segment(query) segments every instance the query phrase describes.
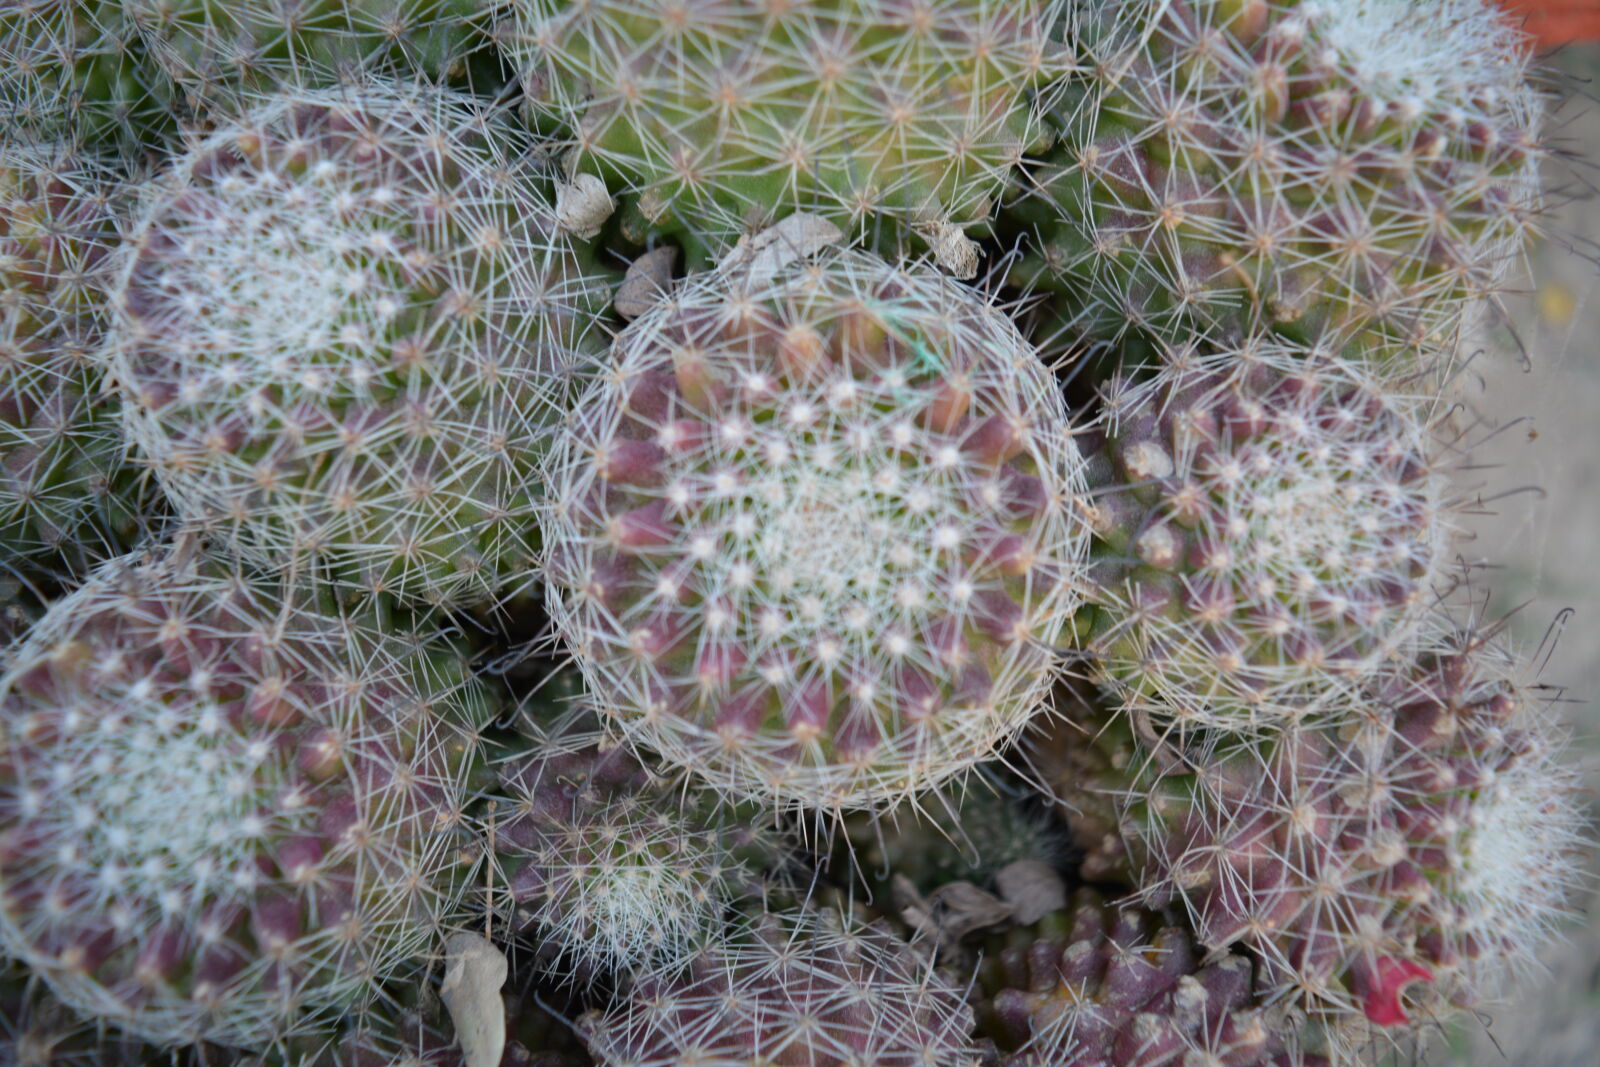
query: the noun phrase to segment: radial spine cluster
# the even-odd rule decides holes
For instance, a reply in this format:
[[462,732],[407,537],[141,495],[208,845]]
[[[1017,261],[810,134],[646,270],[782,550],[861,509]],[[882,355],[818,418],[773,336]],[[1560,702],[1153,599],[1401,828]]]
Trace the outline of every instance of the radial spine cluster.
[[485,708],[447,648],[420,656],[355,621],[329,616],[254,587],[226,569],[182,550],[162,558],[126,557],[106,563],[81,590],[56,604],[11,658],[0,686],[0,948],[31,966],[67,1004],[161,1045],[209,1040],[259,1048],[324,1024],[424,949],[453,906],[451,833],[458,828]]
[[957,274],[970,276],[977,264],[959,230],[987,227],[1013,168],[1043,135],[1031,98],[1062,65],[1049,35],[1059,4],[1042,0],[805,0],[801,2],[726,3],[719,0],[504,0],[508,18],[499,36],[521,72],[535,109],[572,128],[569,165],[630,191],[632,224],[641,232],[660,230],[713,246],[776,221],[788,210],[815,212],[892,250],[917,239],[934,248]]
[[0,550],[5,556],[0,569],[26,579],[52,570],[75,569],[113,553],[134,533],[141,512],[132,471],[126,468],[114,401],[101,395],[101,372],[91,359],[103,334],[102,291],[116,234],[108,167],[63,143],[33,144],[21,141],[0,146]]
[[11,0],[0,13],[0,129],[8,137],[52,140],[82,138],[91,143],[108,142],[123,150],[134,150],[139,137],[170,133],[172,87],[154,75],[125,9],[133,5],[103,0]]
[[514,926],[542,947],[549,967],[589,980],[619,973],[678,969],[720,932],[726,908],[735,897],[758,894],[757,857],[777,850],[760,827],[724,816],[699,817],[684,801],[682,790],[600,729],[592,710],[579,702],[565,710],[527,708],[515,753],[500,767],[492,840],[498,877],[514,910]]
[[129,0],[121,5],[161,72],[189,95],[191,110],[232,102],[288,81],[305,86],[348,83],[374,73],[415,74],[437,81],[463,67],[473,46],[471,17],[479,6],[471,0],[260,0],[245,5],[224,0]]
[[641,980],[617,1010],[580,1019],[580,1029],[602,1067],[756,1067],[767,1064],[844,1067],[870,1063],[884,1067],[959,1067],[972,1062],[978,1051],[970,1041],[971,1011],[955,988],[880,925],[867,925],[830,909],[752,915],[694,961],[686,976]]
[[1450,584],[1452,519],[1448,477],[1436,461],[1429,400],[1380,385],[1355,364],[1306,353],[1297,346],[1260,341],[1216,352],[1181,350],[1149,381],[1113,380],[1106,388],[1102,417],[1084,446],[1093,458],[1097,620],[1089,644],[1097,673],[1121,704],[1186,733],[1201,728],[1244,733],[1335,711],[1357,686],[1403,647]]
[[1146,904],[1181,908],[1207,949],[1246,948],[1259,960],[1262,996],[1309,1011],[1341,1041],[1359,1046],[1373,1029],[1404,1031],[1481,1000],[1528,966],[1565,914],[1580,877],[1574,861],[1584,838],[1574,770],[1561,761],[1562,734],[1551,719],[1547,695],[1526,680],[1527,662],[1493,635],[1438,614],[1429,617],[1410,657],[1392,664],[1352,697],[1338,728],[1282,730],[1272,738],[1206,752],[1170,751],[1163,757],[1113,723],[1096,732],[1094,713],[1074,715],[1095,738],[1091,743],[1066,733],[1034,754],[1065,802],[1096,814],[1098,830],[1079,837],[1095,859],[1094,873],[1140,884]]
[[536,464],[575,365],[601,341],[595,316],[606,295],[586,254],[559,230],[542,176],[524,159],[513,158],[518,139],[475,100],[443,91],[403,90],[372,83],[358,89],[284,93],[199,143],[152,186],[121,275],[110,358],[125,398],[126,429],[184,519],[221,526],[241,554],[266,567],[286,567],[309,555],[322,559],[345,583],[436,603],[486,602],[526,586],[538,539]]

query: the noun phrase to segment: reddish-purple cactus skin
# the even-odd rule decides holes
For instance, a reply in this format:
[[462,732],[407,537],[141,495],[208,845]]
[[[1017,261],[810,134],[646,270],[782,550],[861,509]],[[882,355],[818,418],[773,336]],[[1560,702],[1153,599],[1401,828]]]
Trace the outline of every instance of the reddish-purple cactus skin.
[[548,707],[543,690],[524,710],[511,755],[498,766],[499,783],[491,796],[490,835],[497,875],[495,900],[512,905],[514,928],[538,944],[541,973],[567,972],[579,980],[679,967],[719,932],[729,900],[761,891],[760,867],[778,855],[774,836],[760,825],[763,814],[701,802],[721,798],[684,789],[684,783],[654,769],[601,729],[592,709],[579,702],[563,711]]
[[1489,635],[1435,616],[1409,659],[1392,665],[1365,688],[1342,729],[1290,729],[1277,739],[1201,752],[1142,736],[1086,707],[1075,715],[1087,734],[1063,726],[1034,755],[1068,806],[1090,812],[1087,843],[1097,875],[1126,878],[1143,887],[1145,902],[1185,908],[1206,948],[1240,945],[1255,953],[1273,1000],[1295,1002],[1360,1041],[1362,1025],[1391,1030],[1423,1025],[1497,993],[1506,972],[1529,966],[1567,907],[1585,834],[1574,802],[1575,772],[1558,761],[1561,735],[1523,675],[1525,663]]
[[976,977],[979,1033],[995,1043],[1006,1067],[1149,1067],[1195,1063],[1243,1067],[1324,1067],[1324,1059],[1299,1053],[1290,1013],[1269,1008],[1250,957],[1235,951],[1210,958],[1187,931],[1156,913],[1106,905],[1094,891],[1080,890],[1067,909],[1051,913],[1035,923],[989,937]]
[[792,264],[774,277],[721,271],[695,280],[632,324],[616,342],[617,368],[592,385],[550,461],[550,610],[604,711],[635,740],[736,796],[831,811],[882,805],[960,773],[989,754],[1036,713],[1057,668],[1051,650],[1079,602],[1087,534],[1081,523],[1081,469],[1060,396],[1031,348],[992,306],[950,280],[850,250]]
[[11,657],[0,683],[0,945],[42,975],[67,1004],[153,1042],[176,1045],[204,1039],[251,1048],[318,1029],[424,950],[453,908],[455,842],[485,703],[449,649],[405,646],[361,621],[318,614],[293,589],[257,587],[186,545],[156,558],[124,557],[104,565],[81,590],[56,604]]
[[1090,644],[1099,676],[1120,705],[1184,736],[1200,730],[1245,734],[1341,713],[1356,689],[1412,637],[1448,581],[1450,514],[1447,479],[1432,460],[1430,400],[1382,385],[1357,366],[1265,338],[1203,356],[1177,349],[1153,380],[1135,384],[1118,379],[1105,389],[1105,410],[1086,446],[1094,490],[1096,623]]
[[967,1067],[978,1055],[969,1037],[973,1016],[958,992],[882,925],[867,926],[830,909],[753,915],[696,958],[685,975],[641,980],[615,1010],[585,1016],[578,1025],[603,1067],[753,1067]]

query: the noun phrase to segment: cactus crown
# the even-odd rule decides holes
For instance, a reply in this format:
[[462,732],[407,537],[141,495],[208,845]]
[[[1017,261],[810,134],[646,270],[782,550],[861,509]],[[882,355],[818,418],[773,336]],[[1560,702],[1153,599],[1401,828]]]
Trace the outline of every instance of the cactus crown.
[[423,950],[452,905],[450,831],[458,824],[484,704],[447,653],[403,647],[360,624],[306,610],[292,592],[281,601],[192,552],[192,544],[167,557],[114,559],[40,621],[0,678],[0,833],[0,944],[35,968],[73,1008],[109,1018],[128,1031],[163,1045],[205,1039],[258,1047],[320,1025]]
[[1411,637],[1438,596],[1446,591],[1451,504],[1446,476],[1435,467],[1428,400],[1376,382],[1356,364],[1322,358],[1294,346],[1261,340],[1205,356],[1182,351],[1147,383],[1113,382],[1099,426],[1106,444],[1095,465],[1100,600],[1106,611],[1095,644],[1103,677],[1126,706],[1186,729],[1250,732],[1345,709],[1349,693]]
[[1525,39],[1514,23],[1486,10],[1480,0],[1440,0],[1421,5],[1411,0],[1308,0],[1297,7],[1301,20],[1280,33],[1304,32],[1319,63],[1325,68],[1342,67],[1348,71],[1352,84],[1381,103],[1398,105],[1409,113],[1459,111],[1452,122],[1501,121],[1508,118],[1531,131],[1538,123],[1539,104],[1528,85],[1530,55]]
[[1082,474],[1060,399],[1032,350],[987,304],[938,275],[893,267],[864,253],[843,251],[792,265],[773,279],[704,276],[634,323],[617,341],[617,368],[591,386],[550,457],[550,610],[604,712],[673,765],[690,768],[738,796],[829,810],[874,806],[969,768],[1022,724],[1048,691],[1053,645],[1077,603],[1086,536],[1076,513]]
[[692,799],[600,729],[592,709],[580,703],[554,714],[535,705],[523,708],[515,751],[500,765],[493,833],[496,863],[516,910],[516,926],[538,942],[547,973],[565,971],[581,979],[678,968],[720,931],[725,906],[736,895],[757,888],[755,875],[741,861],[749,852],[771,848],[759,826],[703,822]]
[[110,345],[114,374],[127,397],[126,428],[185,519],[222,525],[241,553],[266,566],[282,566],[317,551],[344,581],[433,602],[480,602],[522,585],[535,543],[533,468],[573,364],[600,341],[597,314],[609,291],[559,229],[536,168],[513,155],[520,141],[470,96],[370,82],[344,90],[285,92],[200,143],[154,186],[122,269],[118,321]]

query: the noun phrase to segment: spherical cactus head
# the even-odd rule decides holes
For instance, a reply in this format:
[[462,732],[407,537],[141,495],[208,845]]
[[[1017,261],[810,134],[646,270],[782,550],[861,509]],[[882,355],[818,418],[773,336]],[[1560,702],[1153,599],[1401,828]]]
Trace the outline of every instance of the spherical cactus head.
[[1500,635],[1501,627],[1438,612],[1429,619],[1414,662],[1391,671],[1373,688],[1374,698],[1393,711],[1393,730],[1368,727],[1357,735],[1346,774],[1363,788],[1344,790],[1360,837],[1387,846],[1397,831],[1406,848],[1398,857],[1375,846],[1366,852],[1394,861],[1365,875],[1364,888],[1392,903],[1388,926],[1408,952],[1354,971],[1368,1019],[1381,1025],[1396,1008],[1397,979],[1424,978],[1419,1015],[1442,1015],[1461,1005],[1496,1001],[1511,985],[1510,978],[1536,971],[1540,954],[1574,916],[1574,900],[1585,884],[1584,857],[1594,851],[1594,833],[1581,808],[1581,772],[1563,753],[1567,735],[1555,710],[1556,690],[1536,684],[1532,658]]
[[688,974],[637,981],[617,1008],[583,1017],[578,1025],[598,1063],[606,1067],[756,1067],[767,1064],[798,1067],[844,1067],[868,1063],[892,1067],[955,1067],[976,1061],[979,1052],[971,1042],[972,1014],[958,991],[885,928],[821,909],[752,915],[742,920],[694,961]]
[[236,551],[263,567],[282,568],[310,557],[339,581],[417,601],[453,604],[487,603],[525,584],[537,539],[534,466],[573,364],[599,344],[597,310],[608,299],[586,256],[558,227],[547,189],[512,130],[468,96],[371,82],[341,90],[283,92],[198,143],[152,186],[122,271],[110,350],[114,376],[126,395],[125,427],[182,517],[224,531]]
[[142,150],[141,140],[152,143],[170,131],[174,117],[170,107],[171,88],[148,59],[127,17],[126,4],[104,0],[12,0],[0,14],[0,128],[8,137],[63,139],[135,153]]
[[679,968],[719,932],[732,899],[759,891],[759,879],[748,859],[777,849],[761,826],[704,818],[682,786],[639,760],[630,749],[604,733],[592,710],[579,702],[554,715],[523,714],[512,755],[498,766],[499,784],[492,795],[489,838],[497,867],[497,900],[510,902],[514,928],[537,944],[543,973],[562,973],[580,980]]
[[470,0],[283,0],[245,7],[223,0],[129,0],[123,8],[162,74],[184,90],[191,110],[233,103],[284,84],[332,85],[374,74],[423,78],[436,83],[463,71],[477,41],[471,18],[480,6]]
[[1524,34],[1491,0],[1325,2],[1298,0],[1097,3],[1087,4],[1077,38],[1084,75],[1061,109],[1062,150],[1041,181],[1040,249],[1027,264],[1034,281],[1066,286],[1088,328],[1116,332],[1133,322],[1174,341],[1194,329],[1273,329],[1299,339],[1362,337],[1354,353],[1363,358],[1414,357],[1459,328],[1467,311],[1498,292],[1524,249],[1540,206],[1541,92],[1530,82]]
[[0,946],[39,973],[71,1008],[155,1043],[177,1045],[202,1039],[255,1048],[316,1031],[428,948],[455,906],[459,822],[486,706],[451,649],[402,647],[362,622],[316,612],[293,589],[257,587],[184,543],[168,555],[111,560],[81,590],[58,602],[8,660],[0,697]]
[[1147,382],[1111,384],[1099,425],[1104,440],[1094,460],[1099,614],[1093,645],[1100,677],[1122,706],[1181,732],[1199,729],[1248,733],[1348,708],[1348,694],[1410,638],[1447,583],[1451,509],[1447,477],[1434,462],[1430,401],[1379,384],[1354,363],[1310,355],[1298,346],[1257,339],[1249,344],[1198,356],[1186,349]]
[[961,227],[987,225],[1013,166],[1041,135],[1031,98],[1054,68],[1049,32],[1057,5],[1049,0],[1004,3],[976,0],[941,3],[835,0],[798,4],[650,3],[513,0],[499,38],[522,75],[533,110],[571,132],[570,166],[630,192],[625,224],[642,234],[661,230],[713,249],[797,209],[817,213],[892,250],[908,244],[951,249],[945,260],[963,274]]
[[1527,661],[1501,644],[1492,632],[1432,615],[1409,654],[1364,686],[1344,728],[1287,730],[1278,741],[1209,753],[1186,769],[1172,769],[1157,792],[1137,782],[1124,797],[1139,879],[1151,901],[1186,908],[1204,946],[1240,945],[1256,955],[1272,999],[1296,1003],[1324,1025],[1336,1043],[1361,1043],[1378,1031],[1392,1036],[1445,1022],[1461,1008],[1498,995],[1509,972],[1531,965],[1567,913],[1587,835],[1575,800],[1577,775],[1556,757],[1561,738],[1542,693],[1528,682]]
[[1058,392],[1034,353],[995,309],[953,281],[855,252],[828,252],[765,276],[712,272],[687,285],[619,335],[615,370],[593,384],[569,418],[549,463],[549,609],[602,710],[634,740],[732,795],[831,812],[882,805],[969,769],[1023,725],[1049,690],[1055,645],[1078,603],[1088,537],[1078,517],[1083,475]]
[[133,473],[125,468],[115,405],[100,393],[101,377],[91,358],[103,335],[102,289],[116,235],[107,167],[61,143],[18,142],[0,147],[0,570],[25,580],[95,562],[123,548],[136,531],[141,510]]

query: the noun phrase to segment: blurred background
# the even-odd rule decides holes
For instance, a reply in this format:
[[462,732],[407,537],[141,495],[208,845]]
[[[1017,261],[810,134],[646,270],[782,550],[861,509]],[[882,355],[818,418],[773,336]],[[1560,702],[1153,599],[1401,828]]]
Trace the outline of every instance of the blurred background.
[[[1490,618],[1510,612],[1510,632],[1525,648],[1543,646],[1541,681],[1559,689],[1589,790],[1584,798],[1600,837],[1600,0],[1504,0],[1523,16],[1548,56],[1552,87],[1563,99],[1550,133],[1563,158],[1552,161],[1547,180],[1556,193],[1523,288],[1507,301],[1507,321],[1492,326],[1458,381],[1462,399],[1482,420],[1472,470],[1462,472],[1465,485],[1482,489],[1488,513],[1472,519],[1468,556],[1492,563],[1474,581],[1488,596]],[[1516,1007],[1484,1016],[1491,1029],[1464,1027],[1439,1039],[1448,1051],[1429,1060],[1464,1067],[1594,1067],[1600,1063],[1600,858],[1578,904],[1583,911],[1544,959],[1545,972],[1511,993]]]

